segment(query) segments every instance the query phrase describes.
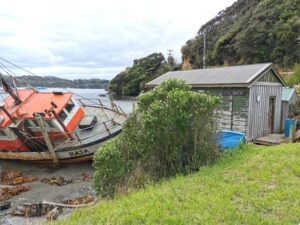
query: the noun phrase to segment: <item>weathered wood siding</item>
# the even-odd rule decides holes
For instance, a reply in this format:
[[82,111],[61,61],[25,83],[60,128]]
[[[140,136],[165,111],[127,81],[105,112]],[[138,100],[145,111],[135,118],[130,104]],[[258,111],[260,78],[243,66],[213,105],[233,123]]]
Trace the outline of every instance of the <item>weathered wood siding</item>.
[[282,101],[281,106],[282,110],[281,108],[281,126],[280,130],[283,131],[284,131],[285,121],[288,118],[289,114],[289,103],[286,101]]
[[280,83],[281,85],[281,82],[275,74],[273,70],[274,69],[271,69],[269,70],[263,74],[261,78],[257,80],[259,81],[257,82],[261,82],[276,83]]
[[[278,83],[262,82],[257,82],[250,87],[249,106],[249,110],[248,129],[249,131],[247,136],[247,140],[252,140],[259,137],[266,135],[268,132],[268,124],[269,102],[269,97],[275,97],[275,107],[274,130],[276,132],[280,132],[281,118],[281,102],[282,88],[282,84]],[[258,101],[257,99],[261,99]]]
[[220,97],[221,101],[221,106],[216,110],[217,114],[218,130],[225,129],[242,132],[247,136],[248,128],[248,122],[247,124],[248,116],[249,94],[249,88],[202,88],[195,90],[200,93],[202,92]]

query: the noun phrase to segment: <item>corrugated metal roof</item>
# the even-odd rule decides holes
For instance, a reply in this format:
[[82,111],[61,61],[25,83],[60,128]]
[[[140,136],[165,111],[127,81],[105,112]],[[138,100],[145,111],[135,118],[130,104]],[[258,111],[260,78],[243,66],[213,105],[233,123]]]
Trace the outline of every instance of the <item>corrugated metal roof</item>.
[[282,101],[290,101],[291,98],[295,92],[296,91],[295,88],[283,88],[282,91]]
[[175,71],[169,72],[157,78],[146,84],[149,87],[158,85],[165,80],[169,78],[175,78],[185,80],[191,85],[198,86],[247,86],[253,82],[257,78],[270,68],[272,67],[272,63],[265,63],[263,64],[259,64],[245,65],[226,67],[212,68],[192,70],[180,71]]

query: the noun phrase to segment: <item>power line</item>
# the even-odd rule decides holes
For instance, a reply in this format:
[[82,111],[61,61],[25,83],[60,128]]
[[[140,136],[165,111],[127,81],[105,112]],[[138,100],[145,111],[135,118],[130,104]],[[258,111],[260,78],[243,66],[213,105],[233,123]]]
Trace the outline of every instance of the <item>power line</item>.
[[[40,77],[40,76],[36,74],[31,72],[32,71],[26,70],[26,69],[19,66],[7,60],[0,57],[0,60],[2,60],[22,70],[34,76],[39,77]],[[61,88],[75,95],[77,95],[77,96],[86,100],[88,100],[93,103],[95,104],[99,104],[98,103],[86,98],[85,97],[71,91],[66,88]],[[29,87],[34,89],[35,91],[36,89],[32,87],[28,84],[26,82],[22,81],[24,83]],[[19,78],[18,80],[20,80]],[[16,78],[16,75],[15,76]]]
[[6,67],[5,66],[5,65],[0,62],[0,68],[8,75],[12,75],[10,73],[11,71]]
[[206,65],[206,32],[204,29],[203,34],[203,69],[205,69]]
[[30,88],[34,90],[36,90],[35,88],[25,82],[18,78],[17,77],[12,71],[7,68],[4,64],[0,62],[0,66],[7,74],[8,75],[13,77],[20,82],[24,84]]
[[26,70],[26,69],[19,66],[11,62],[0,57],[0,59],[18,68],[26,72],[32,74],[30,75],[38,76],[38,75],[33,73],[30,71]]

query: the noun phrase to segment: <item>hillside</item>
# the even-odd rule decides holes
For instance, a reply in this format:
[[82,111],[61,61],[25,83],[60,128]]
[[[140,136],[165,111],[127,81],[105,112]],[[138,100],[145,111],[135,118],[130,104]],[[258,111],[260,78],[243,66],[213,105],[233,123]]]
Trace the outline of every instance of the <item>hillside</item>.
[[241,150],[229,153],[222,157],[214,166],[201,168],[199,172],[188,176],[179,176],[156,185],[149,186],[143,190],[135,192],[127,196],[120,196],[113,200],[103,200],[95,206],[75,211],[70,217],[58,222],[58,224],[181,224],[276,224],[300,224],[300,151],[299,144],[290,144],[271,147],[259,147],[250,145]]
[[202,26],[198,32],[196,37],[190,40],[182,47],[183,69],[202,68],[203,62],[203,34],[206,33],[206,43],[207,47],[206,56],[206,62],[207,66],[245,64],[271,62],[284,67],[289,67],[300,62],[300,0],[239,0],[231,6],[222,11],[214,18]]
[[168,71],[174,69],[175,63],[173,58],[169,58],[167,63],[162,53],[154,53],[139,59],[135,59],[132,66],[127,68],[123,71],[121,73],[117,74],[115,78],[111,80],[109,87],[110,91],[117,95],[131,95],[135,96],[139,94],[144,87],[146,83],[154,79]]
[[[64,79],[52,76],[47,76],[43,77],[39,76],[33,76],[25,75],[23,76],[18,76],[17,79],[17,85],[20,86],[27,86],[24,84],[29,84],[30,86],[37,87],[60,87],[67,88],[65,87],[72,88],[85,88],[98,89],[102,89],[107,88],[109,82],[108,80],[98,79],[99,78],[91,79],[78,79],[72,80]],[[9,78],[5,79],[12,85],[12,80]]]
[[[203,36],[206,35],[206,66],[224,66],[240,64],[249,64],[271,62],[285,69],[292,69],[294,65],[300,63],[300,0],[237,0],[233,5],[219,12],[217,16],[202,26],[195,37],[187,41],[181,50],[182,54],[182,63],[181,70],[203,68]],[[152,80],[170,70],[178,70],[180,66],[176,66],[173,58],[166,60],[161,53],[154,53],[146,57],[134,60],[133,65],[120,73],[112,80],[109,86],[110,90],[117,95],[138,95],[144,87],[145,83]]]

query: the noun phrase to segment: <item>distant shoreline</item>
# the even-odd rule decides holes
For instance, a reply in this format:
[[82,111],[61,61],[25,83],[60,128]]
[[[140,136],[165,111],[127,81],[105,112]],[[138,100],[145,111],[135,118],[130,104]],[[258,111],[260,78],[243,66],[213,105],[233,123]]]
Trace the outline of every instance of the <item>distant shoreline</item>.
[[[109,82],[109,80],[101,79],[97,78],[85,79],[78,79],[70,80],[56,77],[52,76],[42,76],[44,77],[39,76],[23,75],[25,76],[20,76],[16,77],[17,86],[22,87],[30,86],[34,87],[57,88],[70,88],[91,89],[104,89],[108,88]],[[8,83],[12,86],[12,80],[9,76],[4,76]]]

